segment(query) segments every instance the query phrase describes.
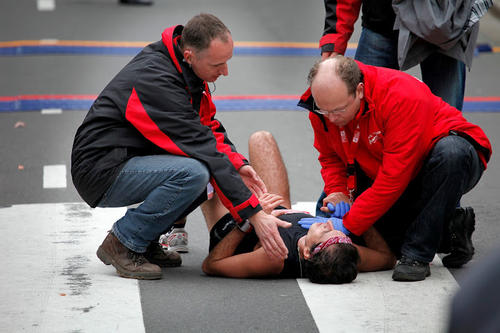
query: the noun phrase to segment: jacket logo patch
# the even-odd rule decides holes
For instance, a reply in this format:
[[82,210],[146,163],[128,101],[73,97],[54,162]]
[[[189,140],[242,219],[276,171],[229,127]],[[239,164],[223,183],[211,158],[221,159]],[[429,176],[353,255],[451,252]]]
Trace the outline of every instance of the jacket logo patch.
[[377,131],[372,133],[368,136],[368,138],[369,144],[373,144],[381,138],[382,131]]

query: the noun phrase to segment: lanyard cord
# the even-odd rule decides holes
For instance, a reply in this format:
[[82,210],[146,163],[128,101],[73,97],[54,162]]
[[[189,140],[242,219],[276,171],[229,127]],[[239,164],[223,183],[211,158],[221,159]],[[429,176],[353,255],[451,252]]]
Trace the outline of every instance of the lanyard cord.
[[345,129],[342,127],[339,129],[343,148],[344,152],[347,157],[347,188],[349,195],[350,201],[353,202],[353,194],[356,188],[356,180],[355,159],[358,147],[360,134],[360,129],[359,122],[357,122],[351,143],[349,143]]

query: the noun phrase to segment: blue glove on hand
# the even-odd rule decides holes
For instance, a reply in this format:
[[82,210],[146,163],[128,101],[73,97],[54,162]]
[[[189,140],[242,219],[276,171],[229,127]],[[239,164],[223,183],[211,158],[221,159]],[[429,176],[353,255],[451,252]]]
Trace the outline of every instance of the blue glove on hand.
[[330,218],[321,217],[317,216],[319,217],[303,218],[298,221],[299,226],[300,224],[301,226],[301,227],[305,229],[309,229],[312,224],[317,223],[326,223]]
[[341,219],[334,217],[327,218],[321,217],[313,217],[311,218],[303,218],[298,221],[299,225],[301,225],[301,227],[305,229],[309,229],[312,224],[317,223],[325,223],[330,220],[331,221],[334,228],[334,229],[342,232],[347,235],[351,233],[344,227],[343,223],[342,219]]
[[332,217],[341,218],[349,211],[351,207],[349,203],[342,201],[335,205],[331,203],[327,203],[327,207],[330,211]]

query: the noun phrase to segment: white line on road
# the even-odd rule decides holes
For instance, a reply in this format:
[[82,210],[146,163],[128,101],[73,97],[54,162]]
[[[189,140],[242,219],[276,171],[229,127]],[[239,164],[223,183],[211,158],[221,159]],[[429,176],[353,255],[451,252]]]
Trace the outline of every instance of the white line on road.
[[37,9],[40,11],[51,11],[55,10],[55,0],[37,0]]
[[45,165],[43,168],[43,188],[47,189],[50,188],[67,188],[66,175],[66,165]]
[[36,331],[44,332],[145,332],[138,284],[138,280],[119,278],[112,266],[106,266],[96,257],[95,252],[110,228],[112,223],[124,214],[125,208],[90,209],[85,203],[62,204],[49,204],[16,205],[0,209],[0,224],[2,263],[5,269],[0,270],[0,315],[0,332]]
[[63,110],[59,108],[46,108],[48,109],[43,109],[41,110],[41,114],[48,115],[58,114],[62,114]]
[[[307,279],[297,279],[300,288],[320,332],[424,332],[445,332],[449,309],[449,303],[458,286],[452,275],[442,264],[437,255],[431,265],[431,276],[420,282],[396,282],[392,280],[392,270],[380,272],[366,273],[360,273],[353,283],[338,285],[325,285],[313,284]],[[314,214],[315,202],[298,202],[292,208],[309,211]]]

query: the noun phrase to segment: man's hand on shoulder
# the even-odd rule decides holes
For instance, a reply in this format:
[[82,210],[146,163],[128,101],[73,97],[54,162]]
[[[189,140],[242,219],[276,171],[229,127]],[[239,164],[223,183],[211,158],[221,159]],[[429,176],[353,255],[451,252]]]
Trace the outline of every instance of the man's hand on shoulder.
[[262,211],[259,211],[258,213],[251,217],[249,219],[254,228],[257,235],[264,249],[268,256],[284,260],[288,256],[288,251],[278,231],[278,227],[288,228],[292,225]]

